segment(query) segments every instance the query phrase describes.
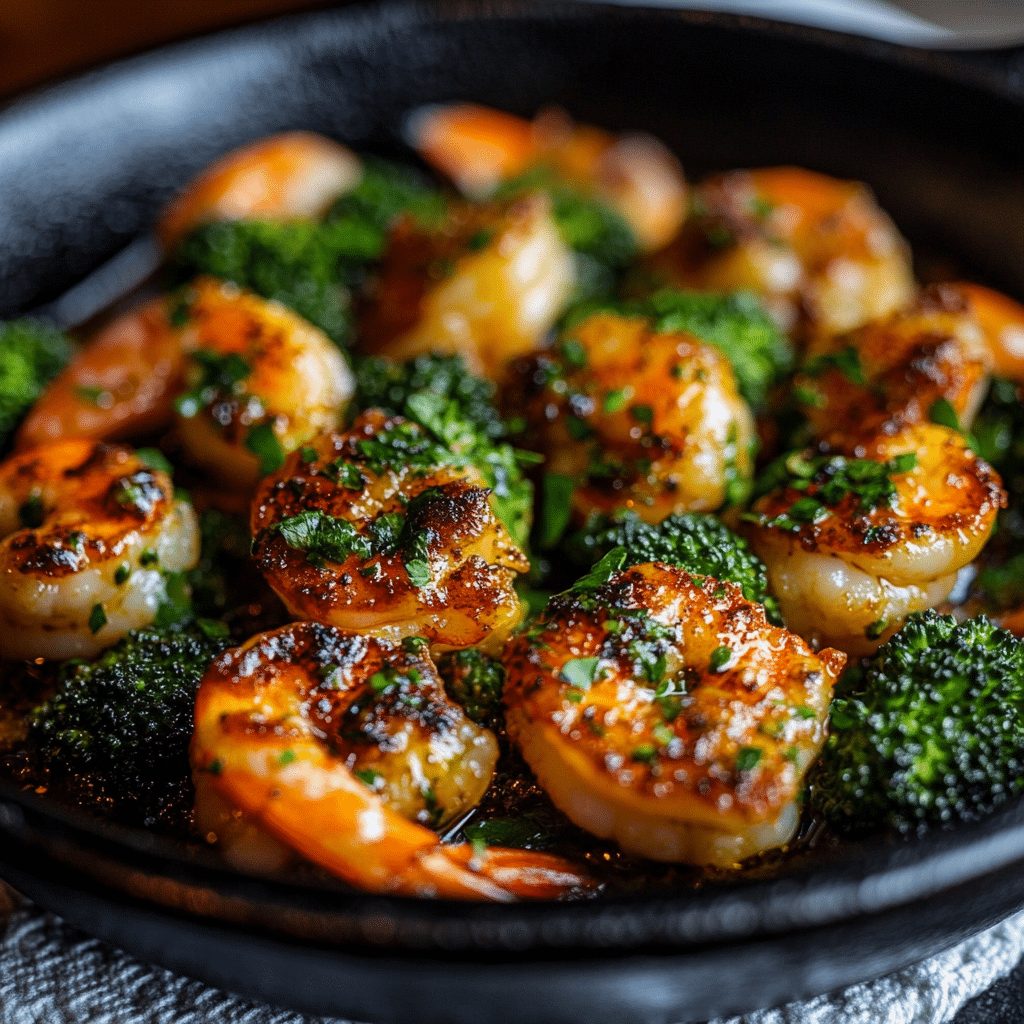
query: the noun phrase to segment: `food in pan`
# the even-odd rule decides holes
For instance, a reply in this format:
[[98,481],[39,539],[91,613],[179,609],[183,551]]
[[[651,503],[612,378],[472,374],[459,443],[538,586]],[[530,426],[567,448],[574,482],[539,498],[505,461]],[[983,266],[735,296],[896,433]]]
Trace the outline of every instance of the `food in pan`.
[[30,322],[4,326],[0,399],[8,455],[0,470],[0,650],[5,670],[2,730],[6,774],[129,821],[212,845],[240,871],[326,871],[371,892],[493,899],[589,897],[621,886],[694,884],[704,872],[763,870],[812,843],[859,829],[916,830],[983,815],[1022,790],[1023,596],[1020,516],[1024,307],[978,284],[914,284],[907,244],[864,186],[789,167],[730,172],[692,184],[657,140],[576,125],[558,111],[529,120],[461,104],[416,111],[407,124],[411,143],[456,189],[302,132],[263,140],[225,157],[183,190],[160,220],[165,290],[112,317],[67,355],[64,339]]

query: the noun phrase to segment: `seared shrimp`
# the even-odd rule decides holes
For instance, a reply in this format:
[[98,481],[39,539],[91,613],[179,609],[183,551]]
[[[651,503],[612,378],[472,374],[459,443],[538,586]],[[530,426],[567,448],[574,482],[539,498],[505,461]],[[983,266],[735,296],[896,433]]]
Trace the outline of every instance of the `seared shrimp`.
[[236,285],[206,277],[197,279],[185,294],[183,314],[187,318],[180,334],[180,345],[189,354],[185,384],[191,389],[177,400],[180,434],[190,459],[217,477],[227,488],[250,490],[261,476],[280,465],[285,455],[313,436],[338,426],[343,404],[354,391],[353,377],[341,353],[323,333],[280,304],[241,289]]
[[911,307],[846,334],[819,338],[809,346],[804,371],[795,378],[795,394],[818,438],[834,434],[841,438],[883,430],[892,433],[906,425],[929,420],[937,402],[947,402],[965,430],[969,427],[985,395],[992,358],[981,326],[958,290],[944,285],[923,289]]
[[577,484],[572,501],[574,519],[581,521],[590,513],[629,507],[648,522],[656,523],[673,513],[716,510],[730,498],[743,496],[750,477],[755,436],[752,413],[739,394],[733,369],[718,349],[686,334],[654,334],[645,319],[601,312],[594,314],[568,332],[560,344],[561,361],[542,356],[539,364],[521,366],[528,393],[521,401],[513,389],[509,412],[526,416],[531,431],[525,443],[546,455],[545,471],[570,478]]
[[267,137],[230,152],[193,179],[165,210],[158,225],[158,234],[166,250],[170,250],[201,222],[246,219],[280,220],[321,217],[336,198],[355,187],[362,177],[362,167],[357,157],[346,148],[322,136],[296,131]]
[[152,623],[165,589],[161,570],[181,571],[197,564],[200,542],[197,520],[189,502],[175,499],[170,477],[142,462],[130,449],[85,439],[73,439],[22,452],[0,465],[0,577],[0,657],[62,659],[93,656],[132,630]]
[[46,388],[21,425],[17,437],[17,449],[23,450],[71,436],[108,440],[122,439],[161,429],[173,420],[173,400],[183,385],[184,359],[179,339],[168,320],[166,299],[157,299],[118,316],[91,338],[56,379]]
[[849,457],[840,454],[812,457],[797,454],[786,459],[786,483],[758,500],[748,516],[751,546],[767,567],[769,582],[787,625],[810,642],[834,645],[852,655],[868,654],[897,630],[910,613],[937,606],[951,593],[959,569],[974,559],[987,540],[1005,497],[997,474],[971,451],[960,434],[936,424],[920,423],[893,436],[881,435],[850,446]]
[[566,306],[575,283],[574,258],[557,231],[546,195],[533,195],[506,208],[454,208],[441,227],[426,229],[406,219],[394,230],[375,287],[375,295],[362,320],[360,333],[365,350],[400,362],[424,353],[461,354],[472,373],[500,380],[508,361],[545,345],[549,331]]
[[537,624],[514,640],[504,657],[508,730],[551,799],[577,824],[602,838],[612,838],[628,853],[657,860],[726,866],[789,841],[797,829],[799,812],[796,800],[804,773],[823,745],[831,690],[846,660],[841,652],[825,649],[816,656],[798,636],[768,624],[762,606],[743,599],[740,588],[660,563],[647,563],[614,575],[594,592],[569,592],[554,598]]
[[[445,695],[436,670],[421,646],[344,633],[316,623],[299,623],[260,635],[216,658],[206,673],[198,691],[191,759],[201,793],[213,790],[256,822],[259,829],[243,837],[228,830],[229,856],[237,864],[254,866],[240,842],[257,847],[257,856],[265,857],[263,833],[363,890],[408,895],[509,901],[518,897],[552,897],[589,884],[585,875],[557,857],[522,851],[444,845],[421,821],[435,825],[474,805],[487,787],[498,755],[494,735],[471,722]],[[200,826],[210,821],[209,811],[199,808]]]
[[538,165],[549,166],[561,177],[602,200],[628,223],[643,251],[653,251],[668,243],[677,233],[685,217],[687,190],[681,167],[673,155],[656,139],[640,132],[617,136],[596,128],[574,124],[563,111],[553,108],[541,112],[533,122],[485,107],[469,104],[423,107],[408,120],[409,140],[425,159],[447,175],[466,194],[476,198],[488,197],[500,183]]
[[254,500],[251,519],[254,558],[292,615],[394,640],[413,635],[425,636],[434,648],[480,646],[497,651],[523,614],[513,586],[516,574],[527,571],[529,564],[489,505],[488,492],[477,470],[446,449],[429,441],[417,425],[372,409],[358,418],[348,432],[322,435],[287,459],[281,469],[263,481]]
[[1024,306],[1012,299],[995,291],[976,284],[958,283],[951,286],[967,298],[986,335],[993,362],[993,370],[999,376],[1024,384]]
[[692,214],[678,240],[655,260],[656,267],[678,285],[712,291],[752,290],[760,294],[779,325],[804,337],[840,333],[893,312],[911,299],[914,287],[907,244],[863,184],[842,181],[799,168],[781,167],[728,173],[710,178],[693,191]]

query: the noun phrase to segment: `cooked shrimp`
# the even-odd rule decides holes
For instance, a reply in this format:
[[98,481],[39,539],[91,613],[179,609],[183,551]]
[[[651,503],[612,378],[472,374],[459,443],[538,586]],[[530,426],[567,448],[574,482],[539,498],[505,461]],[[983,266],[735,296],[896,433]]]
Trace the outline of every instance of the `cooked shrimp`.
[[362,177],[362,167],[357,157],[345,147],[317,134],[295,131],[267,137],[230,152],[193,179],[165,210],[158,225],[158,234],[165,249],[169,251],[201,222],[244,219],[280,220],[321,217],[336,198],[356,186]]
[[893,436],[880,435],[850,446],[850,456],[790,457],[788,483],[754,502],[748,533],[753,549],[767,567],[770,586],[788,626],[812,643],[831,644],[853,655],[868,654],[896,631],[911,612],[937,606],[951,593],[959,569],[973,560],[987,541],[1005,497],[997,474],[971,451],[960,434],[936,424],[920,423]]
[[[433,831],[409,819],[438,823],[475,804],[488,785],[498,755],[494,735],[472,722],[446,698],[431,659],[410,645],[346,633],[315,623],[298,623],[278,631],[259,635],[218,657],[205,674],[198,692],[191,758],[196,775],[283,845],[364,890],[408,895],[509,901],[517,897],[550,897],[588,886],[587,877],[562,859],[539,853],[443,845]],[[247,864],[247,853],[236,846],[233,859]]]
[[985,395],[992,358],[982,328],[960,292],[946,285],[923,289],[911,307],[842,335],[820,337],[809,346],[804,371],[795,378],[795,392],[817,437],[836,435],[841,438],[883,430],[894,433],[904,425],[927,421],[937,402],[944,401],[951,406],[964,430],[969,427]]
[[987,337],[996,375],[1024,384],[1024,306],[1012,299],[995,291],[976,284],[958,283],[951,286],[967,297]]
[[755,437],[752,413],[739,394],[733,369],[718,349],[686,334],[654,334],[645,318],[597,312],[569,331],[560,344],[561,361],[542,356],[541,366],[523,364],[521,378],[527,381],[525,397],[511,390],[510,411],[525,416],[532,430],[523,443],[545,454],[545,471],[571,478],[577,485],[572,499],[574,519],[582,522],[590,512],[630,508],[648,522],[658,522],[674,512],[716,510],[749,481]]
[[156,299],[118,316],[87,342],[62,373],[48,386],[25,418],[17,435],[17,449],[23,450],[64,438],[83,437],[106,440],[123,439],[161,429],[173,420],[173,398],[182,389],[184,358],[177,335],[168,321],[166,299]]
[[574,124],[563,111],[553,108],[541,112],[533,122],[495,110],[471,104],[423,107],[408,119],[408,139],[425,159],[447,175],[466,194],[476,198],[488,197],[500,183],[536,166],[548,166],[567,181],[593,194],[617,212],[628,223],[643,250],[653,251],[668,243],[676,234],[685,218],[687,190],[681,167],[673,155],[655,138],[638,132],[617,136],[596,128]]
[[292,615],[394,640],[417,634],[439,648],[478,646],[497,651],[523,614],[513,586],[516,575],[530,566],[488,504],[488,492],[477,470],[446,449],[429,441],[415,424],[371,410],[358,418],[348,432],[322,435],[286,460],[282,468],[262,482],[254,500],[251,519],[254,558]]
[[911,299],[914,288],[908,247],[887,215],[877,206],[867,187],[797,168],[783,167],[726,173],[709,178],[694,190],[691,216],[677,242],[656,259],[656,267],[674,283],[703,290],[724,291],[748,288],[760,294],[781,328],[796,330],[802,337],[840,333],[893,312]]
[[0,589],[0,655],[7,658],[50,658],[91,657],[132,630],[152,623],[164,591],[162,570],[178,572],[195,566],[199,556],[199,528],[190,503],[175,499],[170,477],[142,462],[130,449],[85,439],[73,439],[22,452],[0,465]]
[[354,391],[353,377],[341,353],[323,333],[280,304],[261,298],[232,284],[205,277],[197,279],[184,296],[185,323],[180,332],[180,344],[187,353],[186,384],[192,389],[178,400],[180,434],[189,458],[218,478],[228,489],[247,490],[308,438],[339,425],[343,404]]
[[460,354],[472,372],[499,380],[508,361],[545,345],[550,328],[566,306],[575,283],[574,259],[555,227],[547,196],[535,195],[505,208],[456,208],[439,228],[423,228],[406,219],[393,232],[375,288],[375,297],[361,321],[361,339],[366,351],[401,361],[426,353]]
[[831,690],[846,659],[834,649],[813,654],[800,638],[767,622],[762,606],[743,599],[740,588],[660,563],[648,563],[617,574],[595,591],[556,596],[536,625],[515,639],[504,656],[508,731],[554,803],[577,824],[602,838],[613,838],[626,852],[656,860],[727,866],[790,841],[798,825],[797,795],[804,774],[822,746]]

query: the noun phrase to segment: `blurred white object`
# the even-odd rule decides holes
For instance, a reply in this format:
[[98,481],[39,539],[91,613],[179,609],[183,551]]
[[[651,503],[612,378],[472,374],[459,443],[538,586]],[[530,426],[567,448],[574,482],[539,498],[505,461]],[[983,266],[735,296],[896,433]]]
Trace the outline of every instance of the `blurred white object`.
[[823,28],[921,47],[964,49],[1024,44],[1024,3],[1019,0],[902,0],[892,3],[881,0],[612,0],[628,6],[652,6],[728,12]]

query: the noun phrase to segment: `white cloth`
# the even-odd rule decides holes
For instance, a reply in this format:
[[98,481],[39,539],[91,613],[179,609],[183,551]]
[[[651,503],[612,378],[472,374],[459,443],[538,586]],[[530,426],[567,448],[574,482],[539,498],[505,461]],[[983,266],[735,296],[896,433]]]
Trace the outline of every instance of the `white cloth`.
[[[349,1024],[339,1020],[308,1016],[259,1004],[154,967],[64,924],[60,919],[31,906],[14,908],[0,943],[0,1024]],[[851,987],[842,993],[730,1019],[727,1024],[946,1024],[966,1002],[1013,969],[1024,953],[1024,914],[1019,914],[941,955],[880,980]]]

